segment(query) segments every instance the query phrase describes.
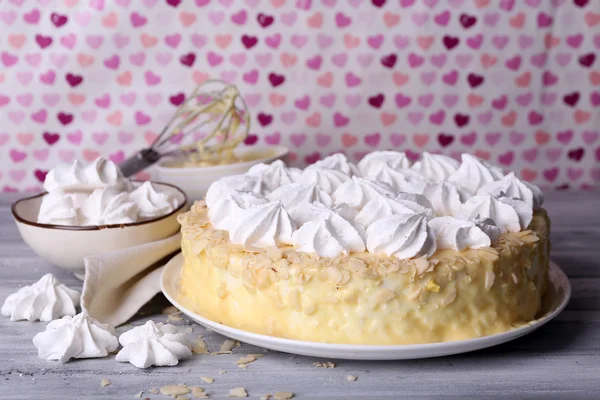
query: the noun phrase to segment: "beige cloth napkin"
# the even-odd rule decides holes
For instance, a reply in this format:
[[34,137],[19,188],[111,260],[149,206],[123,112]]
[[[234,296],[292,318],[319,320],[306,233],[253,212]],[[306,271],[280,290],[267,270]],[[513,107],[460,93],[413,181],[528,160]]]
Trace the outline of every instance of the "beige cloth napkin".
[[85,276],[81,299],[82,310],[92,317],[102,322],[115,326],[123,324],[136,314],[139,309],[160,292],[160,275],[164,266],[180,247],[181,235],[178,233],[165,239],[128,248],[113,252],[85,258]]

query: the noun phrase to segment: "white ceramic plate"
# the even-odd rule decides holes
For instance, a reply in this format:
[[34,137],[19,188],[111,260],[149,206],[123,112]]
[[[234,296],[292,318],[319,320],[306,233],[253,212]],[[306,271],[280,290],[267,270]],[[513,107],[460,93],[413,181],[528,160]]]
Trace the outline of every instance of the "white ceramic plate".
[[395,360],[427,358],[463,353],[490,347],[507,342],[534,331],[558,315],[565,307],[571,297],[571,288],[568,278],[558,266],[551,261],[549,273],[551,286],[547,296],[545,296],[542,312],[543,316],[529,324],[507,332],[474,339],[439,343],[416,345],[355,345],[322,343],[293,340],[254,333],[230,327],[205,318],[187,309],[177,301],[178,285],[183,259],[181,252],[167,264],[162,273],[161,280],[162,291],[169,301],[189,317],[201,325],[225,336],[260,347],[278,351],[302,355],[329,358],[363,360]]

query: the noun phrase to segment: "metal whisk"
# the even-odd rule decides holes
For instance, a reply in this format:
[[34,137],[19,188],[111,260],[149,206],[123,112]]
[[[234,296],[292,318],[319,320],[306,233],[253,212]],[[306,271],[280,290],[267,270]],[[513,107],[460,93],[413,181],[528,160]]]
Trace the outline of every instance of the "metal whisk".
[[[193,92],[179,105],[170,121],[166,125],[150,147],[143,149],[127,159],[119,165],[124,176],[128,177],[151,166],[163,157],[188,157],[194,162],[223,160],[228,157],[233,158],[233,150],[247,137],[250,127],[250,115],[246,104],[235,86],[218,80],[209,80],[195,88]],[[196,137],[192,143],[182,144],[184,140],[193,135],[207,133],[202,137]]]

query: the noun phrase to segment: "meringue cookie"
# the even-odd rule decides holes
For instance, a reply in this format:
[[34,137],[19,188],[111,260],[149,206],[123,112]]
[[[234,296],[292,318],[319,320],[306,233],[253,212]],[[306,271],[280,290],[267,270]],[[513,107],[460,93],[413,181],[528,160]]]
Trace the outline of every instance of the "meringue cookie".
[[354,221],[366,228],[376,221],[389,216],[397,214],[403,214],[422,213],[426,215],[427,219],[430,219],[434,217],[433,211],[429,208],[425,207],[413,200],[394,197],[379,197],[368,202],[356,216]]
[[477,190],[477,194],[488,194],[497,197],[509,197],[524,201],[527,205],[533,209],[539,209],[543,202],[543,195],[540,189],[536,186],[520,180],[515,176],[514,172],[510,172],[500,180],[488,183]]
[[427,152],[423,152],[421,159],[412,165],[411,169],[424,177],[424,178],[433,183],[437,183],[446,179],[458,170],[460,165],[459,162],[450,157],[436,154],[431,154]]
[[145,325],[136,327],[120,335],[119,341],[123,347],[116,356],[116,360],[120,362],[129,362],[133,365],[139,368],[147,368],[151,366],[173,366],[178,364],[179,360],[192,356],[191,344],[185,333],[179,333],[177,326],[172,325],[147,321]]
[[379,183],[355,176],[340,185],[332,195],[335,205],[345,204],[349,206],[360,210],[370,201],[377,197],[393,195],[397,192],[393,188],[386,184]]
[[445,180],[429,185],[424,189],[423,194],[432,204],[434,212],[439,216],[453,216],[458,213],[463,202],[466,201],[469,196],[463,189]]
[[155,218],[162,215],[166,215],[172,212],[178,205],[175,198],[171,195],[169,193],[157,191],[150,181],[146,181],[141,185],[129,194],[129,200],[136,204],[138,211],[138,219],[142,219]]
[[435,235],[427,223],[426,215],[421,213],[415,213],[413,214],[398,214],[385,217],[376,221],[369,226],[366,231],[367,239],[367,249],[374,254],[383,254],[403,259],[422,257],[430,257],[436,250],[436,244]]
[[33,342],[38,351],[38,357],[47,360],[57,360],[62,363],[72,358],[91,358],[104,357],[118,348],[118,341],[113,327],[102,323],[88,316],[84,312],[73,317],[67,316],[53,321],[48,324],[45,331],[39,333],[33,338]]
[[348,160],[344,154],[340,153],[336,153],[314,163],[313,166],[319,168],[328,169],[332,169],[343,173],[349,176],[358,174],[358,170],[356,166]]
[[373,169],[379,168],[382,164],[386,164],[393,169],[405,169],[410,167],[410,162],[405,153],[393,151],[375,151],[364,156],[358,164],[358,169],[363,177],[367,177],[371,174]]
[[82,166],[76,159],[72,165],[65,164],[61,164],[49,171],[44,182],[44,188],[48,193],[56,190],[69,191],[91,191],[95,189],[111,186],[115,187],[120,190],[130,190],[130,182],[122,174],[119,168],[111,161],[99,156],[94,162],[87,166]]
[[84,221],[82,221],[82,225],[103,225],[132,223],[137,220],[138,211],[138,207],[135,203],[130,201],[128,192],[120,192],[116,189],[108,186],[107,188],[94,190],[90,196],[88,202],[82,206],[82,212],[85,217]]
[[331,210],[319,205],[314,204],[307,207],[314,208],[312,215],[320,214],[320,217],[309,221],[303,224],[292,236],[292,243],[297,250],[304,252],[313,252],[323,257],[337,257],[342,254],[346,255],[352,252],[363,252],[365,249],[364,236],[364,232],[340,215]]
[[60,282],[49,272],[32,285],[23,287],[16,292],[7,297],[1,309],[2,315],[7,316],[13,321],[24,320],[33,321],[37,320],[47,322],[66,316],[72,316],[76,314],[76,308],[80,303],[80,292],[69,288]]
[[246,175],[260,177],[263,183],[263,193],[267,194],[268,193],[283,185],[294,183],[298,178],[300,170],[292,169],[288,169],[284,162],[280,160],[276,160],[269,164],[262,163],[255,165],[249,169]]
[[236,190],[248,192],[262,193],[263,187],[263,181],[260,176],[248,175],[230,175],[232,176],[227,176],[213,182],[209,187],[205,196],[205,200],[207,207],[211,208],[221,199]]
[[474,156],[467,154],[462,154],[461,158],[462,162],[457,171],[448,177],[448,181],[460,187],[473,196],[478,190],[478,189],[491,182],[501,179],[504,175],[500,169]]
[[509,232],[519,232],[521,229],[521,220],[517,212],[513,206],[488,195],[476,195],[467,200],[461,207],[457,217],[463,219],[472,220],[478,218],[488,218],[494,221],[495,225],[499,228],[502,233]]
[[365,178],[379,183],[383,183],[388,185],[397,191],[413,193],[422,193],[424,189],[429,182],[421,175],[409,169],[395,169],[386,163],[382,163],[377,166],[371,167],[368,174]]
[[477,249],[483,247],[488,247],[492,244],[489,236],[474,223],[470,221],[458,219],[450,216],[436,217],[429,222],[429,226],[433,231],[436,237],[437,249],[452,249],[458,251],[462,251],[466,249]]
[[350,179],[350,177],[342,172],[334,169],[321,168],[311,165],[303,170],[297,181],[306,184],[316,184],[321,189],[331,195],[341,184]]
[[295,223],[279,201],[271,201],[263,204],[252,205],[247,208],[240,211],[236,216],[235,221],[231,221],[231,226],[228,226],[229,237],[232,243],[239,244],[244,246],[263,247],[277,246],[279,244],[290,244],[293,231],[297,228]]
[[315,184],[293,183],[295,184],[284,185],[270,193],[267,197],[270,200],[276,200],[280,201],[285,209],[292,215],[295,209],[315,202],[320,203],[328,207],[332,207],[333,201],[330,195]]

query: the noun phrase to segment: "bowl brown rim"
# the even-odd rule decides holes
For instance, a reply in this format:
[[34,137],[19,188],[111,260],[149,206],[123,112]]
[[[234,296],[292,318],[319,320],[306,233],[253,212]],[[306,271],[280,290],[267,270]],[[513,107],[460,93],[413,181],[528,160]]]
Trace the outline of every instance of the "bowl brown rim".
[[[124,228],[132,226],[138,226],[156,222],[169,217],[181,211],[188,204],[188,198],[184,191],[175,185],[158,181],[151,181],[149,182],[171,187],[180,193],[183,197],[183,202],[175,209],[169,213],[155,218],[131,223],[102,225],[78,226],[51,224],[46,224],[28,220],[19,215],[16,210],[19,203],[35,199],[49,193],[45,191],[36,195],[20,199],[14,202],[11,206],[11,212],[15,220],[21,223],[39,228],[76,231],[92,231],[119,228]],[[131,182],[143,183],[145,181],[131,180]]]

